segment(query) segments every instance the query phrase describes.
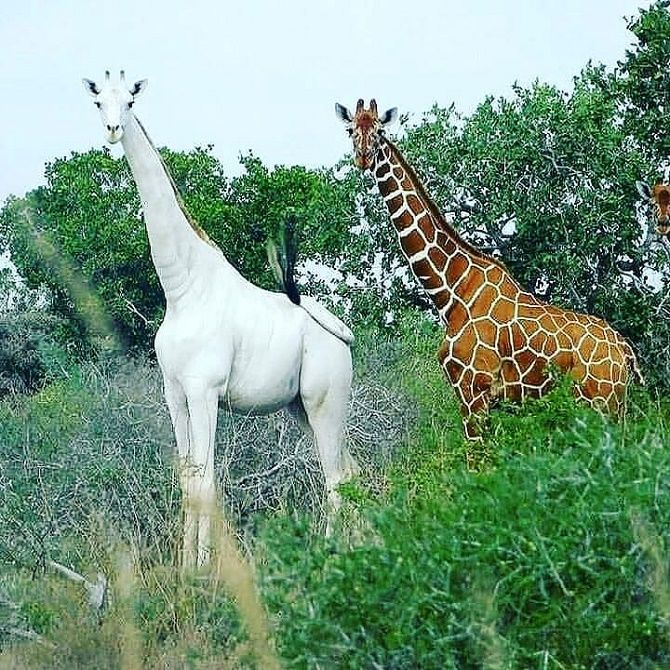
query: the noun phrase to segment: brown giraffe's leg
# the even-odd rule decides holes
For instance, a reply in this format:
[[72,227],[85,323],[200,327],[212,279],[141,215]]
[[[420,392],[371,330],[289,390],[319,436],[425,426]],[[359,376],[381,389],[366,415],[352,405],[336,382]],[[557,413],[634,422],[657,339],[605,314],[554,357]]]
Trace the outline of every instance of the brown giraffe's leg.
[[465,369],[458,378],[454,378],[453,373],[454,365],[443,364],[445,374],[452,384],[459,402],[466,439],[474,441],[482,441],[481,427],[486,417],[491,399],[491,389],[493,377],[487,374],[479,373],[473,377],[471,371]]
[[463,424],[466,438],[471,441],[482,441],[482,425],[485,421],[488,414],[488,409],[490,401],[490,394],[486,391],[482,391],[475,396],[470,398],[467,405],[461,400],[461,409],[463,420]]
[[[613,389],[612,396],[609,403],[612,413],[619,419],[624,418],[626,410],[628,386],[635,377],[636,373],[635,368],[631,365],[631,361],[627,357],[627,350],[622,346],[622,351],[624,359],[620,365],[613,368]],[[633,357],[632,364],[637,364]],[[637,379],[642,379],[638,372]],[[627,343],[622,343],[627,347]]]
[[[492,397],[501,393],[500,359],[488,348],[475,349],[470,342],[459,341],[453,344],[446,338],[437,355],[446,377],[451,382],[459,402],[466,439],[481,441],[481,425],[486,417]],[[463,361],[466,353],[470,360],[468,365]],[[479,371],[474,372],[473,367]]]
[[607,369],[603,366],[591,366],[584,383],[576,387],[576,396],[584,400],[593,408],[603,414],[611,414],[617,418],[621,417],[625,402],[628,377],[627,371],[622,365],[615,363],[609,363]]
[[611,382],[611,391],[607,402],[610,412],[619,419],[623,418],[625,415],[628,385],[634,380],[644,382],[638,369],[634,353],[626,341],[617,335],[617,345],[615,351],[619,355],[612,355]]

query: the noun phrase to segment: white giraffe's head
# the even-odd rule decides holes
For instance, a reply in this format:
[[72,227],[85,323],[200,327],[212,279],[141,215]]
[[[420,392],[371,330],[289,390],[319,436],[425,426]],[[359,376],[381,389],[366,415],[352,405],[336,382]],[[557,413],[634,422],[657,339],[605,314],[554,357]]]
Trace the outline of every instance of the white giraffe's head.
[[130,88],[125,83],[125,71],[121,70],[119,83],[113,84],[110,79],[110,73],[106,70],[104,82],[100,85],[89,79],[82,80],[86,89],[95,100],[95,105],[99,108],[107,140],[111,144],[118,142],[122,138],[126,124],[130,114],[130,109],[134,103],[135,99],[146,87],[147,83],[146,79],[135,82]]

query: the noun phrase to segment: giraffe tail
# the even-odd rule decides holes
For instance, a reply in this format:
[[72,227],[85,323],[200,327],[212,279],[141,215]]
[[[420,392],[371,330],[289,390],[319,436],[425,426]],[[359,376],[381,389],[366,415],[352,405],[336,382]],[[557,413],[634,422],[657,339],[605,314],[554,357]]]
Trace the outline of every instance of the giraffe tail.
[[299,306],[307,312],[314,321],[331,334],[349,345],[354,341],[354,336],[351,330],[338,318],[312,297],[300,294],[296,284],[294,274],[297,255],[297,245],[295,231],[295,217],[291,216],[287,219],[281,240],[280,249],[272,240],[268,240],[267,249],[269,263],[280,286],[294,304]]
[[628,342],[624,340],[623,343],[624,356],[631,372],[636,382],[640,385],[645,385],[645,381],[640,368],[635,354],[632,348]]
[[282,290],[295,305],[301,305],[301,296],[295,282],[295,267],[297,256],[297,244],[295,230],[295,216],[291,215],[287,220],[281,238],[281,245],[279,249],[273,240],[269,239],[267,243],[267,253],[270,266],[276,279]]

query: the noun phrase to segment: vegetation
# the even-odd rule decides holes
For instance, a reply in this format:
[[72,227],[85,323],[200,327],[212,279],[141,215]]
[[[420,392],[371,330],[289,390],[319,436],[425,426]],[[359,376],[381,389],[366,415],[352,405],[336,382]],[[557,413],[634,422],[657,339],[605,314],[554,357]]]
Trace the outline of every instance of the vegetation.
[[[254,557],[261,593],[274,627],[276,646],[287,667],[407,668],[492,667],[658,668],[670,661],[667,541],[670,464],[668,407],[636,391],[625,422],[616,424],[574,402],[566,384],[541,401],[494,412],[492,434],[483,451],[471,452],[464,443],[450,390],[424,355],[440,337],[433,325],[408,322],[402,338],[391,340],[372,332],[364,350],[369,362],[356,394],[352,432],[371,433],[378,439],[353,444],[364,471],[375,471],[343,489],[347,502],[339,531],[325,539],[318,522],[321,484],[309,445],[295,449],[294,435],[274,442],[278,451],[262,451],[262,441],[246,435],[282,433],[281,417],[248,424],[249,419],[226,417],[219,438],[219,477],[229,493],[227,511],[240,527],[240,539]],[[251,663],[245,631],[222,586],[180,580],[174,570],[179,497],[168,461],[171,437],[153,364],[121,361],[103,367],[85,364],[38,394],[2,403],[2,552],[6,568],[0,581],[0,632],[6,651],[0,662],[20,659],[20,667],[45,667],[54,643],[72,667],[119,667],[131,632],[146,666],[216,667],[225,657],[232,668]],[[118,564],[130,555],[134,588],[120,601],[118,580],[110,608],[100,616],[90,610],[82,591],[44,567],[49,558],[92,577],[100,569],[119,580],[124,574]],[[382,377],[390,394],[371,410],[367,386]],[[40,641],[26,644],[16,631],[38,633]],[[405,407],[404,420],[393,423]],[[478,473],[467,465],[477,460]]]
[[300,667],[468,668],[489,667],[652,668],[668,663],[667,558],[662,530],[667,524],[668,449],[667,414],[646,403],[635,409],[636,419],[623,428],[604,422],[598,415],[575,406],[565,387],[540,404],[531,403],[515,416],[497,416],[497,465],[477,475],[462,467],[445,469],[443,454],[419,452],[418,464],[411,458],[394,470],[391,494],[378,500],[355,504],[368,527],[357,547],[311,535],[303,526],[276,520],[265,539],[269,566],[264,575],[270,609],[280,611],[278,636],[284,656]]
[[[655,236],[633,186],[637,178],[652,181],[666,167],[670,142],[663,116],[667,107],[670,16],[665,2],[656,2],[628,22],[637,42],[613,71],[590,63],[577,78],[570,94],[538,82],[506,99],[486,99],[469,117],[437,106],[414,125],[404,118],[399,141],[441,208],[450,212],[464,235],[503,260],[524,284],[560,305],[604,316],[633,342],[649,384],[631,390],[626,417],[618,423],[574,402],[568,379],[541,400],[495,408],[484,444],[465,443],[457,407],[434,359],[441,337],[419,289],[408,280],[384,210],[368,178],[344,164],[317,171],[292,166],[269,170],[252,154],[243,159],[243,175],[228,179],[208,146],[185,153],[162,150],[190,211],[246,276],[272,287],[263,248],[289,215],[296,215],[302,234],[302,283],[354,323],[356,377],[348,439],[363,472],[341,489],[345,504],[333,535],[323,536],[322,479],[311,443],[282,415],[259,419],[222,414],[217,444],[217,474],[239,545],[256,573],[256,585],[271,625],[274,646],[285,668],[656,668],[670,666],[670,506],[670,384],[669,244]],[[47,167],[47,185],[6,203],[0,212],[0,252],[9,251],[19,274],[0,273],[0,668],[72,668],[263,668],[254,653],[257,628],[227,577],[217,570],[203,578],[177,572],[180,494],[172,466],[173,439],[150,343],[163,311],[162,296],[151,264],[137,196],[125,162],[97,150],[56,160]],[[104,605],[91,608],[84,583],[67,580],[57,566],[73,568],[92,584],[110,580]]]

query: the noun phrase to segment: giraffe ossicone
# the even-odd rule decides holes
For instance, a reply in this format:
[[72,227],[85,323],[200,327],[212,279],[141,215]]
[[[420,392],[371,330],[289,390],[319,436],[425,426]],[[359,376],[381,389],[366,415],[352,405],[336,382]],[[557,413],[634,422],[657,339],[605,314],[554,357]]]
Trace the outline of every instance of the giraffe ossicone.
[[183,564],[187,566],[208,562],[211,543],[211,521],[215,516],[217,501],[214,466],[215,431],[220,397],[234,412],[264,414],[286,408],[297,418],[302,428],[313,434],[324,475],[330,510],[338,505],[337,485],[353,472],[356,466],[342,440],[348,411],[352,371],[350,345],[354,337],[348,327],[315,300],[303,295],[298,307],[285,294],[263,290],[242,277],[186,211],[166,165],[133,112],[134,99],[146,88],[146,79],[127,87],[123,73],[118,83],[112,83],[108,72],[101,86],[84,78],[84,84],[99,109],[108,142],[121,142],[139,192],[151,255],[166,301],[165,315],[155,338],[155,350],[163,377],[165,396],[175,434],[184,507]]
[[623,337],[601,319],[546,304],[521,288],[502,263],[483,253],[462,238],[435,205],[417,176],[394,143],[384,135],[384,126],[396,117],[394,108],[379,117],[375,100],[367,110],[360,99],[354,114],[338,103],[335,110],[353,140],[355,164],[370,171],[387,206],[402,251],[413,273],[432,301],[446,330],[438,359],[460,402],[466,436],[472,439],[481,437],[476,416],[486,414],[492,400],[499,398],[517,401],[542,395],[551,385],[550,367],[554,366],[574,378],[577,395],[595,407],[616,412],[621,410],[631,375],[643,382],[633,350]]

